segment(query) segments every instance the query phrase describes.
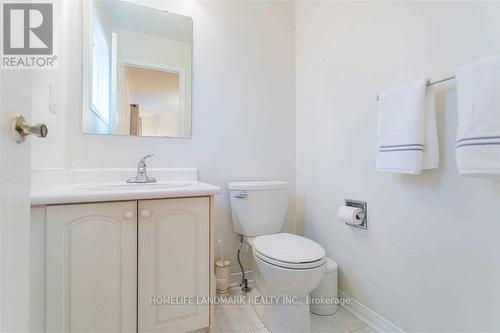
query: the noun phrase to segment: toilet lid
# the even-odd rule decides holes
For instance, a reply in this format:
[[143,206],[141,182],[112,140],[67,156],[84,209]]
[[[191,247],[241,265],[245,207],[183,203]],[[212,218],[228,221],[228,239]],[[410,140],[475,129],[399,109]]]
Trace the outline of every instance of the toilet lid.
[[304,263],[290,263],[272,259],[261,254],[258,251],[254,250],[253,253],[255,260],[260,260],[265,262],[270,265],[288,269],[296,269],[300,270],[309,269],[314,269],[320,267],[326,268],[326,258],[321,259],[316,261]]
[[265,235],[256,237],[253,242],[252,245],[255,251],[266,257],[280,262],[298,264],[315,262],[325,258],[325,251],[318,243],[303,237],[297,235],[286,233],[276,233],[278,234]]

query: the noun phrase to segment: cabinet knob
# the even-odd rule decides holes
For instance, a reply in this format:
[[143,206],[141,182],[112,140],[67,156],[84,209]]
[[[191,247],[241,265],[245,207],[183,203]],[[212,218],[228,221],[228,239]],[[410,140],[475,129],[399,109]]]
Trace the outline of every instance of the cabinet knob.
[[123,218],[127,220],[129,220],[133,218],[134,217],[134,213],[131,211],[127,211],[123,214]]
[[140,216],[143,218],[145,218],[145,219],[150,217],[151,213],[148,209],[145,209],[140,212]]

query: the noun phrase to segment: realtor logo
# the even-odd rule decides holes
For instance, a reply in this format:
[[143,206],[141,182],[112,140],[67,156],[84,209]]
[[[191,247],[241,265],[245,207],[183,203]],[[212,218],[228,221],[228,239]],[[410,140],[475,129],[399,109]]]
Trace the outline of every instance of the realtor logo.
[[57,57],[53,55],[53,3],[3,3],[3,49],[2,68],[22,69],[31,68],[53,68]]

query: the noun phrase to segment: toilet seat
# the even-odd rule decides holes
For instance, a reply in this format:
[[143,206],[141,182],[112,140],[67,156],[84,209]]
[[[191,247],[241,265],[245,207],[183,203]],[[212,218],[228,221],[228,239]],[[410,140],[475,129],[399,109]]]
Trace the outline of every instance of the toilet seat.
[[304,263],[298,263],[298,264],[279,261],[264,256],[257,251],[254,251],[254,255],[259,259],[273,266],[275,266],[288,269],[300,269],[302,270],[315,268],[323,265],[327,262],[325,258],[312,262]]
[[252,247],[256,257],[274,266],[291,269],[310,269],[321,266],[326,263],[326,255],[324,249],[316,242],[300,236],[287,233],[276,233],[278,234],[265,235],[256,237],[252,242]]

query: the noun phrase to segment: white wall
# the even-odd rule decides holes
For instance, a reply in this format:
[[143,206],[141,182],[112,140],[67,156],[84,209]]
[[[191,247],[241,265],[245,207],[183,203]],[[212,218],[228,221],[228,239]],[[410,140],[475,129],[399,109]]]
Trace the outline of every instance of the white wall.
[[[322,244],[329,255],[340,263],[340,288],[406,331],[500,331],[500,182],[484,177],[461,177],[456,174],[454,148],[457,109],[455,82],[438,86],[437,100],[440,146],[442,163],[439,170],[427,172],[421,176],[409,176],[375,173],[377,104],[376,95],[384,89],[409,80],[429,76],[438,79],[452,73],[461,64],[500,52],[500,2],[468,2],[376,2],[368,3],[328,2],[296,2],[297,209],[299,218],[304,220],[306,234]],[[336,211],[346,197],[368,201],[368,230],[355,229],[340,223],[336,217]]]
[[[49,133],[63,141],[68,148],[62,148],[61,141],[39,141],[33,152],[32,168],[51,167],[83,168],[90,167],[134,167],[140,158],[150,152],[156,155],[148,164],[152,167],[197,167],[200,180],[223,187],[222,194],[217,197],[217,236],[225,241],[226,256],[232,259],[234,272],[238,271],[235,255],[237,239],[231,225],[228,194],[225,188],[228,181],[241,180],[278,179],[291,182],[294,189],[295,167],[294,29],[294,5],[290,2],[148,2],[163,9],[192,17],[194,25],[193,62],[193,127],[192,139],[143,138],[90,135],[81,134],[81,59],[81,3],[70,2],[66,11],[67,46],[59,56],[68,58],[68,66],[60,69],[58,73],[65,78],[57,81],[60,89],[68,89],[67,97],[59,107],[59,116],[68,118],[59,126],[50,126]],[[294,208],[291,204],[285,229],[294,231]],[[35,157],[42,156],[42,151],[51,151],[51,163]],[[43,93],[47,87],[45,82],[39,87]],[[57,30],[58,38],[64,38],[62,31]]]
[[[66,160],[66,152],[67,148],[66,144],[67,124],[67,87],[66,83],[69,77],[73,73],[68,73],[66,69],[68,62],[67,52],[68,26],[67,18],[68,14],[68,5],[57,0],[54,4],[54,15],[53,20],[55,36],[54,41],[54,54],[58,56],[57,65],[57,69],[32,71],[32,100],[31,123],[45,123],[49,130],[49,135],[43,139],[30,139],[32,168],[38,168],[43,169],[60,167],[64,165]],[[52,94],[52,98],[48,97]]]

